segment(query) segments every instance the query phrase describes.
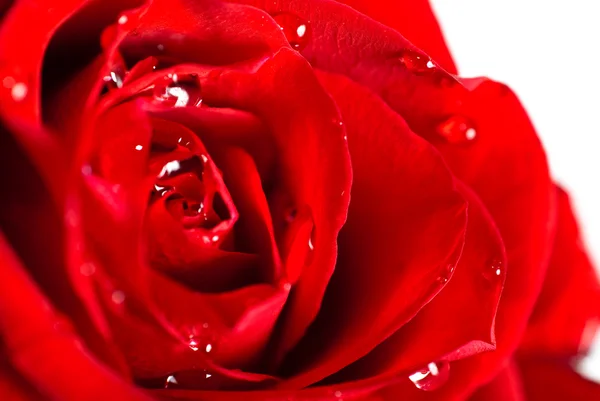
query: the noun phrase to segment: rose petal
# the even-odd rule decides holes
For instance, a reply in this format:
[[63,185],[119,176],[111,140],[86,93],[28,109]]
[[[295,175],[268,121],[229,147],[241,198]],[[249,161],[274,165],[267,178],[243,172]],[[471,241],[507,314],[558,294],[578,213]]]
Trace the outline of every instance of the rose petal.
[[377,21],[394,29],[428,54],[440,65],[450,73],[456,74],[457,70],[446,43],[439,25],[428,0],[402,0],[378,2],[363,0],[342,0],[341,2],[367,15]]
[[64,229],[65,220],[69,225],[73,216],[68,213],[64,215],[50,193],[48,185],[38,173],[32,163],[10,135],[0,135],[0,179],[9,191],[4,192],[0,202],[0,225],[15,251],[23,261],[29,272],[37,283],[61,310],[72,318],[91,349],[100,354],[103,361],[116,369],[122,369],[123,365],[107,340],[106,324],[100,311],[96,308],[87,308],[82,305],[82,299],[93,304],[93,294],[80,270],[81,263],[77,265],[73,276],[65,266],[65,256],[62,251],[68,242]]
[[521,380],[520,371],[515,362],[511,361],[507,366],[503,368],[491,382],[483,386],[479,389],[469,399],[469,401],[492,401],[496,400],[501,401],[520,401],[531,400],[525,397],[524,386],[529,384]]
[[316,68],[345,75],[369,88],[380,96],[395,110],[400,113],[414,132],[421,134],[424,129],[432,129],[431,124],[443,116],[456,110],[456,105],[447,101],[447,96],[442,96],[445,91],[456,92],[456,96],[465,94],[466,90],[455,82],[455,78],[434,65],[427,63],[429,56],[412,44],[398,32],[374,20],[339,2],[327,0],[303,0],[305,1],[281,2],[259,1],[253,4],[263,8],[268,14],[275,15],[282,12],[291,13],[310,25],[311,33],[310,38],[301,50],[301,54]]
[[[307,206],[312,210],[316,236],[313,242],[312,263],[305,266],[301,276],[291,295],[278,338],[279,342],[273,354],[276,360],[286,353],[301,337],[318,312],[324,292],[334,267],[337,251],[336,240],[338,232],[345,220],[348,201],[351,176],[349,158],[338,116],[333,104],[316,80],[310,67],[293,51],[284,48],[267,60],[261,60],[254,73],[232,70],[205,72],[200,74],[205,98],[210,105],[237,108],[255,113],[268,125],[279,157],[277,180],[273,185],[280,197],[287,199],[289,205],[300,208]],[[274,222],[286,216],[273,216]],[[298,99],[311,99],[300,103]]]
[[[265,19],[263,13],[252,7],[228,4],[220,2],[183,0],[176,2],[165,0],[154,0],[151,5],[122,45],[123,52],[132,58],[142,59],[151,56],[160,56],[175,60],[217,65],[229,64],[263,55],[278,49],[286,44],[284,37],[275,24]],[[223,18],[227,18],[227,24],[222,24]],[[193,52],[188,51],[193,48]]]
[[[409,322],[363,358],[342,371],[332,379],[338,382],[364,377],[370,377],[385,373],[415,372],[433,362],[462,359],[475,354],[495,349],[494,321],[502,288],[504,283],[506,261],[503,244],[498,231],[491,217],[479,199],[463,183],[459,188],[469,203],[465,247],[457,266],[449,266],[448,276],[440,277],[443,282],[450,280],[447,286]],[[456,272],[450,276],[455,268]]]
[[541,293],[529,322],[525,336],[520,347],[520,352],[527,354],[553,355],[557,357],[571,357],[587,350],[600,321],[600,284],[596,273],[586,253],[568,195],[561,188],[557,188],[558,200],[558,218],[552,255]]
[[[52,305],[28,277],[19,261],[5,241],[4,235],[0,234],[0,272],[3,278],[0,284],[0,331],[11,361],[18,371],[37,389],[52,399],[85,399],[90,393],[103,399],[128,400],[145,400],[149,398],[94,359],[81,344],[79,339],[71,330],[62,330],[62,325]],[[85,380],[72,380],[77,377],[85,377]],[[53,363],[40,363],[40,361],[53,361]]]
[[440,143],[438,147],[454,173],[474,190],[486,206],[500,230],[507,252],[507,277],[496,319],[496,331],[497,349],[492,353],[485,353],[453,364],[450,381],[436,393],[440,400],[467,393],[479,383],[489,380],[515,350],[525,329],[530,314],[539,293],[549,257],[550,242],[554,232],[554,188],[549,176],[547,164],[543,149],[525,112],[515,95],[503,85],[490,81],[465,81],[471,92],[464,106],[464,115],[472,121],[477,130],[477,137],[470,146],[459,146]]
[[549,359],[522,358],[518,360],[518,366],[521,376],[527,401],[568,400],[591,401],[600,399],[600,384],[587,380],[574,371],[571,366],[563,361],[557,361]]
[[9,364],[4,353],[0,353],[0,394],[5,400],[18,401],[34,401],[38,400],[43,401],[48,400],[48,398],[39,393],[31,384],[12,367]]
[[[447,265],[456,263],[464,245],[466,218],[466,205],[445,165],[433,147],[412,133],[401,118],[370,92],[344,77],[319,73],[321,81],[335,99],[342,113],[347,131],[354,176],[348,220],[340,234],[339,260],[319,315],[304,339],[287,360],[287,368],[298,375],[280,384],[288,388],[305,386],[318,381],[360,358],[406,323],[445,286],[437,280],[446,273]],[[364,316],[369,316],[369,323],[365,323]]]
[[222,156],[220,165],[224,175],[224,179],[228,184],[240,214],[239,224],[236,228],[240,234],[236,245],[239,250],[248,247],[260,255],[262,268],[261,275],[264,282],[273,283],[280,279],[282,272],[281,260],[275,239],[271,214],[256,167],[251,157],[240,148],[222,149]]

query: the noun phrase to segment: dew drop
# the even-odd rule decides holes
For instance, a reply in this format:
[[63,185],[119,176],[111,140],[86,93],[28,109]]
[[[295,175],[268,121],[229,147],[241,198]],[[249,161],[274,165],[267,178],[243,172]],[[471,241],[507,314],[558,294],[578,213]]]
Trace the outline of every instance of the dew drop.
[[208,354],[214,351],[214,346],[210,336],[195,336],[194,334],[190,334],[188,342],[188,347],[193,351],[202,351]]
[[121,15],[118,20],[118,23],[121,25],[123,25],[127,23],[128,21],[128,17],[125,15]]
[[157,47],[158,50],[162,52],[163,50],[164,52],[165,46],[162,44],[158,44]]
[[198,342],[192,337],[191,339],[190,337],[188,344],[189,348],[193,351],[198,351]]
[[117,290],[113,292],[111,298],[114,303],[119,305],[123,303],[125,299],[125,295],[123,291],[119,290]]
[[14,101],[19,102],[23,101],[26,97],[29,89],[27,85],[23,82],[18,81],[18,80],[11,76],[5,76],[2,81],[2,86],[9,91],[11,97]]
[[299,51],[304,48],[310,39],[311,31],[310,23],[293,13],[284,12],[274,15],[273,17],[281,29],[292,48]]
[[135,150],[140,151],[144,148],[143,147],[142,145],[136,145],[135,148]]
[[458,114],[447,119],[438,125],[436,129],[437,133],[448,142],[457,144],[460,143],[466,143],[474,140],[477,135],[476,131],[471,122],[466,118]]
[[89,164],[86,164],[81,167],[81,171],[84,176],[89,176],[93,173],[92,168]]
[[110,90],[118,89],[123,87],[123,82],[125,74],[125,70],[123,66],[119,65],[116,65],[102,78],[105,83],[106,87]]
[[177,380],[174,375],[170,375],[166,378],[164,388],[171,388],[175,387],[179,384]]
[[187,75],[169,74],[163,81],[155,84],[153,92],[155,101],[161,104],[172,107],[199,107],[202,103],[202,98],[200,84],[197,76]]
[[437,280],[441,284],[445,284],[449,281],[453,274],[455,269],[455,265],[448,264],[442,271],[440,275]]
[[315,227],[313,226],[311,233],[308,239],[307,246],[307,251],[305,261],[305,265],[311,265],[314,259],[315,247]]
[[204,164],[198,156],[193,156],[189,158],[181,160],[173,160],[166,163],[162,168],[160,172],[157,177],[159,179],[164,179],[188,173],[192,173],[200,177],[202,176],[204,169]]
[[448,380],[449,374],[449,366],[448,362],[431,362],[424,368],[410,375],[409,378],[417,388],[426,391],[432,391],[440,387]]
[[341,398],[342,396],[342,392],[338,390],[339,391],[335,391],[334,394],[334,396],[337,398]]
[[489,261],[486,265],[486,267],[483,273],[484,278],[488,280],[488,281],[492,281],[497,280],[501,278],[504,272],[504,265],[501,259],[495,258]]
[[409,49],[405,49],[398,57],[401,63],[410,71],[414,73],[419,74],[426,73],[434,71],[436,66],[428,56]]
[[27,85],[21,82],[17,82],[11,89],[11,95],[13,99],[14,100],[18,102],[22,101],[26,96],[28,91],[28,89]]
[[90,262],[85,262],[87,263],[83,263],[80,267],[80,273],[84,276],[88,277],[94,274],[96,270],[94,263]]

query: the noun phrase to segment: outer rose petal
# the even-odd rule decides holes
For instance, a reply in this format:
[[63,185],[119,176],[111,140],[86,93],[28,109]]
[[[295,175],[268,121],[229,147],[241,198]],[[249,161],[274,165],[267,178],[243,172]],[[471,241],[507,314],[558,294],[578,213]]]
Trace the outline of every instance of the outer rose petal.
[[457,70],[445,41],[441,30],[428,0],[387,0],[381,1],[359,0],[341,0],[340,2],[352,7],[379,22],[393,28],[414,44],[432,57],[435,62],[452,74],[456,74]]
[[[454,363],[450,382],[429,397],[444,399],[463,398],[480,383],[490,379],[517,346],[541,287],[553,230],[552,212],[554,193],[543,149],[527,116],[515,96],[505,86],[485,80],[465,80],[463,85],[453,84],[451,77],[436,69],[428,73],[416,73],[401,63],[397,54],[407,50],[420,54],[399,34],[337,3],[315,0],[308,0],[284,6],[264,6],[271,12],[284,8],[311,22],[312,38],[302,52],[316,68],[344,74],[374,91],[408,122],[413,130],[435,142],[456,176],[473,189],[487,207],[499,228],[507,250],[508,259],[506,284],[496,322],[498,351]],[[445,143],[435,128],[451,116],[465,116],[472,123],[478,132],[475,142],[464,146]]]
[[0,395],[3,400],[14,401],[45,401],[49,399],[41,394],[22,376],[5,360],[6,356],[0,350]]
[[[525,397],[523,386],[528,384],[521,381],[520,371],[515,362],[511,361],[507,366],[503,368],[493,380],[476,391],[469,399],[469,401],[533,401]],[[549,401],[553,398],[550,398],[543,401]]]
[[[459,188],[469,203],[465,247],[457,265],[449,267],[456,272],[450,277],[441,280],[450,280],[449,284],[409,322],[376,348],[369,354],[334,377],[336,382],[341,382],[359,377],[368,377],[401,373],[407,376],[433,362],[463,359],[471,355],[495,349],[494,321],[505,277],[505,253],[499,232],[489,214],[480,201],[468,188],[461,184]],[[402,398],[408,400],[408,394]]]
[[[89,399],[90,393],[98,400],[148,400],[149,398],[130,384],[124,381],[89,355],[87,350],[83,348],[78,337],[64,325],[49,302],[30,279],[0,232],[0,272],[3,279],[0,283],[0,331],[8,354],[13,366],[36,388],[44,394],[54,399],[74,400]],[[86,380],[72,380],[78,377]]]
[[558,218],[552,254],[548,270],[541,293],[529,322],[526,333],[520,348],[520,353],[551,355],[561,358],[569,358],[587,350],[594,335],[600,319],[600,284],[596,273],[585,251],[568,196],[562,189],[557,188],[558,198]]
[[[354,175],[348,220],[340,234],[339,260],[318,318],[300,344],[287,360],[288,370],[298,374],[280,385],[289,388],[307,386],[332,374],[363,356],[407,322],[446,285],[438,277],[448,275],[447,266],[455,264],[463,248],[466,219],[465,203],[445,165],[435,150],[427,143],[410,131],[403,120],[374,95],[343,76],[320,73],[319,78],[337,102],[346,126]],[[369,316],[368,325],[363,316]]]
[[533,359],[519,358],[518,364],[527,401],[571,400],[582,401],[595,401],[600,399],[600,384],[586,380],[573,370],[572,367],[563,361],[558,361],[550,359],[543,359],[531,358]]
[[548,168],[544,152],[527,115],[515,95],[503,85],[489,81],[468,81],[467,85],[471,91],[464,105],[463,114],[472,120],[478,135],[471,145],[463,147],[450,144],[440,144],[439,148],[455,174],[468,184],[479,196],[487,207],[499,228],[507,250],[507,276],[496,320],[497,350],[460,361],[454,364],[450,382],[434,394],[441,399],[459,399],[480,383],[491,379],[518,345],[541,287],[549,255],[550,243],[554,230],[554,188],[549,176]]

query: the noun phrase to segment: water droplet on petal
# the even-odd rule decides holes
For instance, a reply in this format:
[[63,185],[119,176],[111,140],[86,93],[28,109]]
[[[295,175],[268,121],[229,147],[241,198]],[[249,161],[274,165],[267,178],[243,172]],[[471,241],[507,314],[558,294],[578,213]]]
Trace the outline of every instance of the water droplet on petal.
[[22,101],[26,96],[28,92],[28,88],[27,85],[21,82],[18,82],[12,87],[11,92],[12,99],[18,102]]
[[427,367],[416,372],[410,375],[409,378],[417,388],[426,391],[432,391],[440,387],[448,380],[449,374],[449,366],[448,362],[432,362],[427,365]]
[[85,262],[87,263],[83,263],[80,267],[80,273],[84,276],[88,277],[94,274],[96,270],[95,264],[91,262]]
[[86,164],[82,166],[81,171],[84,176],[89,176],[93,173],[92,168],[89,164]]
[[103,77],[103,82],[104,80],[106,86],[109,90],[118,89],[123,87],[123,82],[125,75],[125,69],[123,65],[117,64],[110,69],[112,70],[108,72],[108,74]]
[[476,131],[471,122],[466,118],[460,115],[456,115],[449,118],[438,125],[436,129],[439,135],[443,137],[448,143],[464,143],[469,142],[475,139],[477,135]]
[[280,27],[291,47],[299,51],[304,48],[310,39],[311,31],[310,23],[302,18],[293,13],[283,12],[273,16],[274,19]]
[[9,93],[12,99],[17,102],[24,100],[28,93],[29,87],[23,82],[21,82],[11,76],[7,76],[3,78],[2,84],[4,88],[9,90]]
[[339,391],[335,391],[334,394],[334,396],[337,398],[341,398],[342,396],[342,392],[338,390]]
[[121,15],[118,20],[118,23],[121,25],[123,25],[127,23],[128,21],[128,17],[125,15]]
[[114,303],[119,305],[123,303],[125,299],[125,295],[123,291],[117,290],[113,292],[111,298]]
[[436,66],[428,56],[409,49],[405,49],[407,50],[402,51],[398,58],[403,65],[410,71],[414,73],[419,74],[426,73],[434,71]]
[[193,351],[198,351],[198,342],[192,337],[191,339],[190,337],[188,344],[189,348]]
[[315,227],[313,226],[311,233],[308,239],[307,246],[307,252],[305,261],[305,265],[309,265],[312,264],[314,258],[315,246]]
[[185,106],[197,107],[201,105],[202,99],[200,84],[197,76],[187,75],[170,74],[166,76],[163,82],[159,82],[155,84],[153,94],[156,101],[167,106],[174,107],[187,107]]
[[448,264],[442,271],[439,277],[438,278],[438,282],[441,284],[445,284],[449,281],[453,274],[455,269],[455,265]]
[[178,382],[174,375],[169,375],[166,380],[165,383],[164,388],[172,388],[177,386],[178,384]]
[[214,351],[214,344],[212,340],[214,338],[208,333],[204,333],[204,335],[197,336],[193,334],[189,335],[188,347],[193,351],[202,351],[208,354]]
[[157,177],[159,179],[164,179],[188,173],[196,174],[199,178],[203,176],[202,175],[204,170],[204,164],[198,156],[193,156],[189,158],[181,160],[173,160],[166,163],[161,170]]
[[504,265],[501,259],[495,258],[488,262],[484,271],[483,276],[489,281],[494,281],[500,279],[504,273]]

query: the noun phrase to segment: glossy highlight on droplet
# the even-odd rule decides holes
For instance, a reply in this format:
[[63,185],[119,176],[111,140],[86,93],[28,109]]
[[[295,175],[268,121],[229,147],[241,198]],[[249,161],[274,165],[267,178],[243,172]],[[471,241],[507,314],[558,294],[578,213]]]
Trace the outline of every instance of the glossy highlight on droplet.
[[491,282],[498,280],[500,280],[504,273],[505,267],[504,269],[504,264],[502,260],[498,258],[494,258],[487,262],[484,270],[483,275],[485,279]]
[[446,284],[451,278],[454,272],[455,268],[455,266],[451,264],[447,264],[442,270],[440,276],[439,275],[437,281],[441,284]]
[[172,74],[168,74],[162,81],[155,83],[153,91],[153,97],[156,102],[169,107],[199,107],[202,103],[202,97],[200,84],[197,76],[193,74],[186,75]]
[[276,21],[292,48],[298,51],[302,50],[307,44],[310,39],[311,31],[310,23],[297,15],[289,12],[283,12],[278,14],[273,15],[274,20]]
[[114,290],[111,296],[112,301],[116,304],[118,305],[122,304],[125,300],[125,295],[123,291],[119,290]]
[[174,375],[170,375],[166,378],[164,386],[164,389],[177,387],[179,383],[178,382]]
[[409,49],[403,50],[398,57],[399,61],[406,67],[406,69],[413,73],[419,74],[431,72],[435,70],[436,66],[428,56]]
[[449,362],[431,362],[423,369],[417,371],[409,376],[410,381],[419,389],[425,391],[432,391],[437,389],[443,385],[449,378]]
[[477,137],[477,133],[473,125],[466,117],[458,115],[450,117],[442,122],[437,126],[436,131],[445,141],[455,144],[467,143],[472,141]]

